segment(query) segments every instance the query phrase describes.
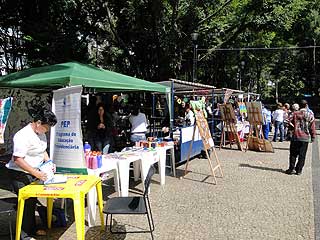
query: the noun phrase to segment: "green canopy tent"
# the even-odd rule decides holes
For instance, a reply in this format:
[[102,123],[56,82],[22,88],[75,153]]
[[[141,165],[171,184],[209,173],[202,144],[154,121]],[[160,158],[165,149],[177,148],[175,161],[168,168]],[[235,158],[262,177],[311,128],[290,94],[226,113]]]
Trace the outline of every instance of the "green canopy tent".
[[69,62],[47,66],[27,69],[22,71],[0,77],[0,88],[15,88],[30,89],[34,90],[38,89],[47,90],[57,89],[63,87],[81,85],[88,88],[93,88],[99,91],[147,91],[164,93],[168,92],[167,87],[158,84],[110,71],[101,69],[93,66],[75,62]]
[[83,89],[89,88],[89,92],[115,92],[138,91],[143,91],[165,93],[169,93],[170,89],[165,86],[114,72],[101,69],[93,66],[75,62],[69,62],[60,64],[28,69],[0,77],[0,88],[7,89],[20,89],[27,90],[31,92],[52,92],[53,90],[75,86],[82,86]]

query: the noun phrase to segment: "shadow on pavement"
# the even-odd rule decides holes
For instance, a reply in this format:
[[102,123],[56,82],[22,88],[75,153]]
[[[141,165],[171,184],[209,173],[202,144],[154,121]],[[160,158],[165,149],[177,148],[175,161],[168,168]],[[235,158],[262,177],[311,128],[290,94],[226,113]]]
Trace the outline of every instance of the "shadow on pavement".
[[212,180],[212,182],[208,182],[207,179],[212,176],[208,176],[206,177],[202,180],[196,180],[191,178],[183,177],[183,179],[195,182],[204,183],[211,185],[216,185],[213,181],[215,180]]
[[[127,233],[116,234],[112,234],[110,231],[110,225],[108,225],[106,231],[105,226],[103,231],[102,232],[100,226],[96,226],[89,228],[90,229],[86,232],[85,239],[88,240],[106,239],[117,240],[122,240],[126,238]],[[118,223],[114,218],[113,221],[113,231],[119,231],[124,232],[129,230],[127,229],[126,229],[126,225],[119,224]],[[131,225],[127,225],[129,228],[130,226]],[[110,221],[110,217],[109,220],[107,221]],[[133,228],[135,228],[134,225]],[[100,237],[100,238],[97,237],[101,236]]]
[[286,147],[273,147],[273,149],[280,150],[284,150],[289,151],[289,147],[285,148]]
[[[212,185],[216,185],[216,183],[214,183],[213,175],[209,174],[205,174],[189,170],[188,170],[186,175],[184,175],[184,170],[182,170],[176,169],[179,170],[177,174],[177,178],[182,179],[183,179],[195,182],[204,183]],[[201,180],[202,179],[196,179],[188,176],[188,174],[194,174],[198,176],[205,177]],[[218,171],[215,177],[218,179],[222,177]]]
[[184,176],[185,174],[185,169],[176,169],[176,178],[179,178]]
[[273,168],[266,167],[256,166],[248,164],[239,164],[239,167],[245,167],[257,169],[262,170],[272,171],[276,172],[285,173],[285,171],[283,169]]

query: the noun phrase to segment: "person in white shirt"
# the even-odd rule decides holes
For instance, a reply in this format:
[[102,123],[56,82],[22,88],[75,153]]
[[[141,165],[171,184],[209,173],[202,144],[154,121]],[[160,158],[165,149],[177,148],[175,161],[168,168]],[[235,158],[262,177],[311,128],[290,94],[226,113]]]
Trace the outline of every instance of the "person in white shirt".
[[195,121],[195,116],[192,110],[191,111],[191,106],[188,104],[186,104],[186,110],[185,114],[186,112],[185,118],[186,124],[187,126],[191,126],[194,125]]
[[131,136],[130,138],[131,142],[138,142],[142,140],[146,140],[146,135],[148,123],[147,122],[146,115],[143,113],[141,113],[139,108],[137,107],[135,107],[132,112],[130,118],[129,116],[129,121],[131,125]]
[[262,126],[264,138],[267,139],[268,139],[270,130],[271,118],[271,111],[268,110],[264,104],[262,104],[262,108],[263,124]]
[[[11,159],[6,166],[9,170],[10,179],[12,183],[14,191],[18,194],[19,190],[23,187],[38,179],[45,181],[47,177],[46,174],[38,169],[42,163],[49,160],[48,152],[46,152],[47,146],[47,141],[45,133],[53,126],[56,124],[57,120],[55,115],[52,111],[41,108],[31,114],[33,118],[33,122],[32,122],[20,130],[14,135],[13,142],[13,154]],[[23,216],[21,239],[33,239],[31,236],[47,234],[42,230],[36,230],[35,211],[37,199],[35,198],[30,198],[25,201],[25,206]]]
[[278,103],[277,105],[277,109],[273,112],[272,116],[275,130],[274,128],[274,134],[273,141],[276,142],[277,140],[278,130],[280,133],[280,142],[282,142],[284,138],[284,124],[283,126],[284,121],[284,117],[285,113],[283,109],[282,103]]

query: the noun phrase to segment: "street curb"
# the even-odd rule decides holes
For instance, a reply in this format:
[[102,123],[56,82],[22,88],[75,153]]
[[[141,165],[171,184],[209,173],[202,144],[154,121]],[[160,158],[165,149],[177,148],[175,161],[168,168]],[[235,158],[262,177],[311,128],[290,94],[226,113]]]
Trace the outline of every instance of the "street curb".
[[[314,144],[312,144],[312,183],[313,193],[314,213],[314,234],[315,240],[320,240],[320,178],[319,173],[320,169],[319,152],[319,146],[318,135],[315,140]],[[317,136],[318,134],[319,130],[318,132],[317,130]]]

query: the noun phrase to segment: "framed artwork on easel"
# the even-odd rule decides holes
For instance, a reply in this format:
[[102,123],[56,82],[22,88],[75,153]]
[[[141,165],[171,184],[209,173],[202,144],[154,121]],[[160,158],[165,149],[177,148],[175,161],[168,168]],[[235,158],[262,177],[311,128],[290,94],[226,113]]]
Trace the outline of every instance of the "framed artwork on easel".
[[246,150],[248,149],[252,150],[268,152],[273,152],[273,148],[271,142],[266,139],[264,139],[264,137],[262,129],[263,120],[262,111],[262,105],[260,101],[255,101],[257,102],[247,102],[246,104],[248,115],[248,120],[250,124],[249,134],[247,139],[247,143]]
[[236,122],[236,118],[234,110],[231,104],[221,104],[220,103],[219,108],[221,115],[222,122],[223,121]]
[[261,102],[246,102],[246,106],[247,110],[248,118],[249,123],[253,125],[260,124],[264,123],[263,122],[262,111],[262,107]]
[[221,115],[221,118],[223,122],[223,126],[222,131],[220,143],[220,150],[222,146],[222,144],[225,140],[226,131],[227,132],[229,137],[230,149],[232,146],[232,142],[236,141],[235,142],[237,145],[239,150],[243,151],[240,140],[235,124],[237,122],[234,110],[231,104],[220,104],[219,107]]
[[[213,177],[216,185],[217,182],[215,172],[218,168],[220,171],[221,177],[223,177],[223,174],[219,159],[216,153],[214,146],[214,144],[208,124],[208,123],[202,111],[195,110],[197,111],[193,112],[195,113],[196,120],[196,124],[194,126],[192,141],[190,146],[184,175],[186,175],[188,171],[188,167],[192,145],[194,140],[196,129],[197,127],[203,143],[203,144],[206,155],[211,171]],[[214,155],[216,161],[216,165],[214,166],[213,167],[212,156]]]

